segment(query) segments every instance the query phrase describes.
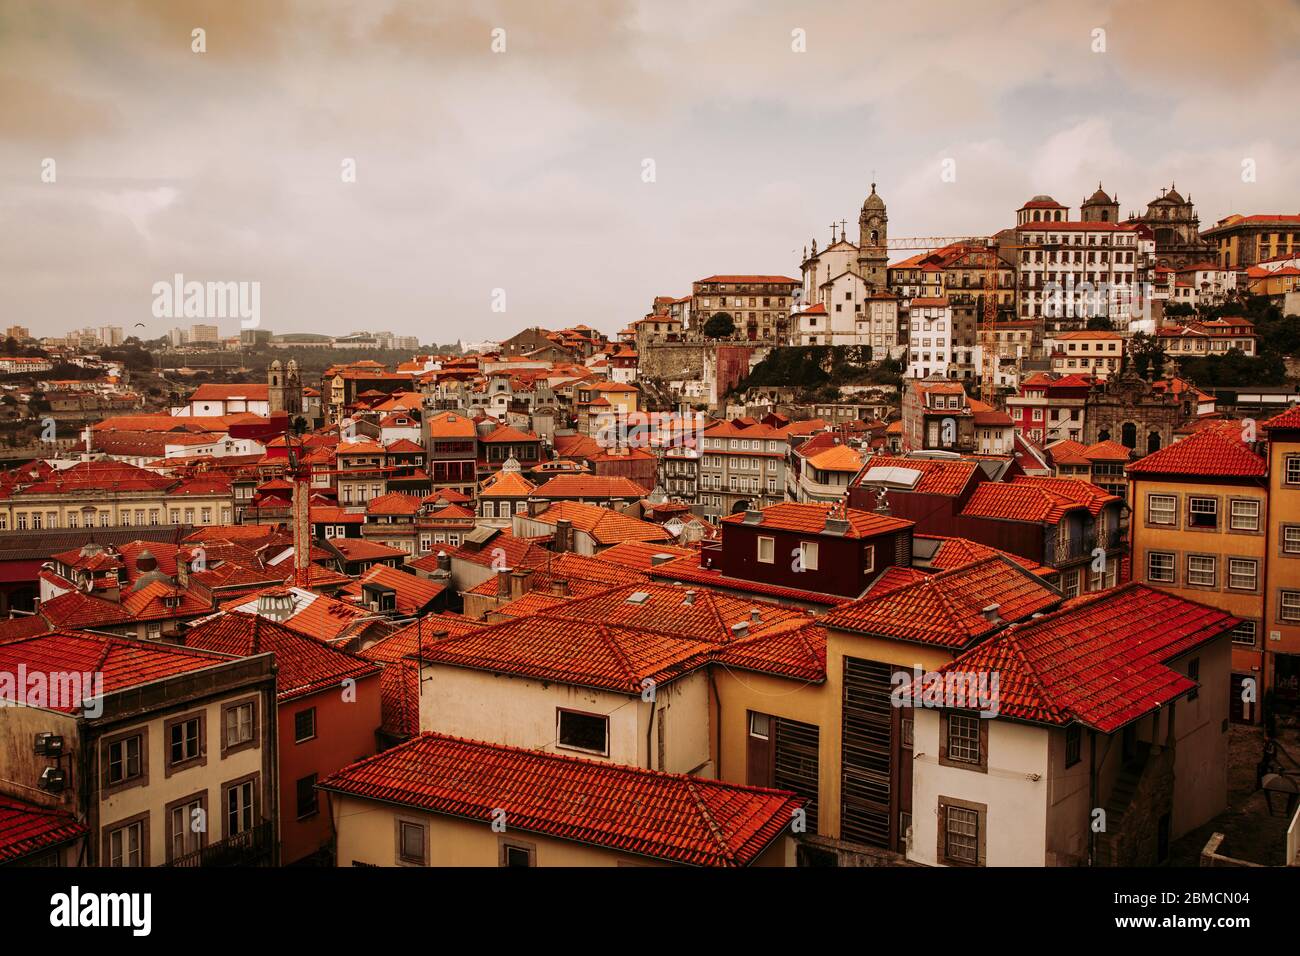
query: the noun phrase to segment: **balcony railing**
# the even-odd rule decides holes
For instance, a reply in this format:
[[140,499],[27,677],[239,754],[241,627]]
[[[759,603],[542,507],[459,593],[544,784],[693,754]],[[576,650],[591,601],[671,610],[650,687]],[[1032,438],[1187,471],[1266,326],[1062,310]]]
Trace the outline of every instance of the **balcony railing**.
[[167,865],[174,867],[223,867],[269,865],[272,861],[274,845],[273,829],[270,820],[264,822],[244,832],[212,844],[170,861]]

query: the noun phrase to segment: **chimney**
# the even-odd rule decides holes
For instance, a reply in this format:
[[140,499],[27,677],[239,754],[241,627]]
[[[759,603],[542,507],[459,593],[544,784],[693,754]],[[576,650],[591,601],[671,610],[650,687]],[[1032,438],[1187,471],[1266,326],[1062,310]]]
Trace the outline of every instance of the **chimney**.
[[750,622],[756,624],[762,622],[762,617],[760,609],[755,607],[751,608],[750,617]]
[[685,593],[682,604],[686,606],[690,606],[694,604],[696,593],[695,589],[688,589]]
[[566,553],[571,548],[571,534],[572,528],[570,519],[558,519],[556,523],[554,546],[555,553]]
[[518,569],[511,572],[510,577],[510,595],[512,600],[521,597],[531,589],[531,578],[533,573],[533,569]]
[[450,573],[451,569],[451,556],[446,552],[440,550],[437,556],[437,570]]
[[527,501],[527,512],[530,517],[536,517],[545,511],[549,506],[550,502],[545,499],[530,497]]
[[508,596],[510,592],[510,582],[511,570],[508,568],[500,568],[497,573],[497,597],[504,597]]
[[555,596],[568,596],[569,592],[569,585],[567,580],[561,579],[553,579],[551,583],[551,594]]
[[749,625],[748,621],[741,621],[731,626],[731,631],[734,638],[739,639],[747,637]]
[[992,623],[1001,623],[1002,621],[999,613],[1000,607],[1000,603],[993,603],[983,608],[982,613],[987,620]]

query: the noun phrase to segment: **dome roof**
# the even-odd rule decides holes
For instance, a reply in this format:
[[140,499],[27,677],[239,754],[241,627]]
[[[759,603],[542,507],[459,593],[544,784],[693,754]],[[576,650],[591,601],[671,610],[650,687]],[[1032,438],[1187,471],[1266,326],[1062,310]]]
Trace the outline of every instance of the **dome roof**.
[[1103,191],[1100,182],[1098,188],[1084,203],[1084,205],[1104,204],[1109,205],[1113,202],[1110,196]]
[[871,192],[863,204],[863,210],[874,209],[885,210],[885,203],[876,192],[875,187],[876,183],[871,183]]
[[157,581],[162,581],[169,585],[175,585],[173,578],[162,571],[156,569],[140,575],[132,588],[132,592],[142,590]]

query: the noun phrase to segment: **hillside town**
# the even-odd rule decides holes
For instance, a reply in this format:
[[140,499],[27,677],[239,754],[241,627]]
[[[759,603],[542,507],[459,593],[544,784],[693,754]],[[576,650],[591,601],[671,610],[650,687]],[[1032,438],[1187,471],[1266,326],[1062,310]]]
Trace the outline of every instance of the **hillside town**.
[[522,328],[503,340],[431,343],[381,330],[335,336],[194,323],[151,339],[108,325],[50,337],[11,325],[0,368],[0,867],[438,866],[975,867],[1300,866],[1300,214],[1267,209],[1225,213],[1203,224],[1189,193],[1169,182],[1131,212],[1100,184],[1075,205],[1038,193],[981,236],[897,237],[881,182],[844,202],[858,215],[809,240],[784,273],[671,275],[651,302],[620,304],[619,327]]

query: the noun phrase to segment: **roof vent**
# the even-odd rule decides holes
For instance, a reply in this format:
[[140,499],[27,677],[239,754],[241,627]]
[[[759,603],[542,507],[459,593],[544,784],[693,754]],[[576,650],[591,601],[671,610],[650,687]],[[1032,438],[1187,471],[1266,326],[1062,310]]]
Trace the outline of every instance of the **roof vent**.
[[1001,623],[1002,619],[999,613],[1000,607],[1000,603],[993,603],[983,608],[982,613],[987,620],[992,623]]
[[696,591],[692,589],[687,589],[683,598],[682,604],[686,606],[690,606],[694,604],[696,595]]
[[744,512],[743,523],[749,525],[754,525],[761,524],[763,519],[763,511],[749,507]]
[[849,529],[849,523],[846,519],[840,518],[828,518],[825,523],[824,532],[829,535],[842,536],[846,535]]
[[748,636],[749,625],[749,621],[741,621],[731,626],[731,631],[734,638],[743,638]]
[[652,567],[661,565],[674,560],[674,556],[670,554],[660,553],[651,556],[651,565]]
[[633,593],[626,599],[626,603],[639,604],[644,604],[649,600],[650,594],[643,591],[638,591]]
[[753,623],[758,623],[762,621],[762,615],[760,609],[755,607],[750,610],[750,621]]

